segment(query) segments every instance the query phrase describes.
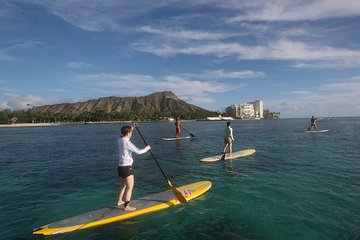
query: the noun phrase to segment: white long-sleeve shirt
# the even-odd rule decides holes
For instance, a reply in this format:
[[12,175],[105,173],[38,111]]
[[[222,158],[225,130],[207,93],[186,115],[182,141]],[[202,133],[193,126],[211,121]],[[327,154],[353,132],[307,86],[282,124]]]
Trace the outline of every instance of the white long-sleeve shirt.
[[151,148],[148,146],[142,149],[138,149],[127,137],[120,137],[118,140],[119,157],[119,161],[118,166],[130,166],[133,164],[133,160],[132,155],[133,152],[137,154],[142,154],[146,152]]

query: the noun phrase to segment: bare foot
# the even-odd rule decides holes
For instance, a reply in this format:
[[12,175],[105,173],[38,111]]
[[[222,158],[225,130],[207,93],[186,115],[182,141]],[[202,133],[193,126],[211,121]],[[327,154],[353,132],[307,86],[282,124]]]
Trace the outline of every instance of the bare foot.
[[125,203],[122,201],[118,201],[117,205],[118,207],[122,205],[123,204]]
[[125,211],[134,211],[137,209],[134,207],[132,207],[128,205],[122,209]]

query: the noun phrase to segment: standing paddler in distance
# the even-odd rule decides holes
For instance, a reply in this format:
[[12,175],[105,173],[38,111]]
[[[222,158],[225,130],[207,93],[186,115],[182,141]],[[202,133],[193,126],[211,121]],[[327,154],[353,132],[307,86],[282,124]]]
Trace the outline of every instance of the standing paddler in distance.
[[[123,126],[121,129],[121,135],[118,139],[119,158],[118,167],[118,174],[122,181],[121,185],[119,189],[118,201],[117,206],[124,204],[123,211],[135,211],[137,208],[130,206],[131,197],[134,185],[133,162],[132,153],[141,154],[145,153],[151,149],[150,145],[148,145],[142,149],[137,148],[130,140],[132,136],[133,130],[137,125],[135,122],[132,126]],[[125,199],[123,200],[124,195]]]
[[176,138],[180,138],[180,133],[182,125],[181,124],[178,117],[177,117],[175,122],[176,134]]
[[310,131],[315,130],[315,131],[319,130],[317,128],[317,117],[316,119],[313,115],[310,120],[311,125],[310,126],[308,129]]
[[[229,155],[232,156],[232,144],[234,140],[233,134],[233,130],[231,126],[231,122],[229,121],[228,120],[226,128],[224,130],[224,141],[223,156],[222,158],[224,158],[226,153],[226,151],[229,147]],[[225,159],[221,159],[223,160]]]

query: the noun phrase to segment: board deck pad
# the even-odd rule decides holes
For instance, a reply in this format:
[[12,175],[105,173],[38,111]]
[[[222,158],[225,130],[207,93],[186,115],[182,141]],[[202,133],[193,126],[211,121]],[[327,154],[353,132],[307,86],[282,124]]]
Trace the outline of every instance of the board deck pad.
[[167,141],[180,140],[185,139],[189,139],[192,137],[190,136],[184,136],[186,137],[175,138],[177,137],[167,138],[163,138],[161,139]]
[[[239,158],[249,156],[255,153],[257,151],[254,149],[246,149],[241,151],[233,152],[231,158],[227,153],[224,160],[230,160]],[[201,162],[213,162],[220,161],[222,154],[221,155],[211,156],[213,157],[208,157],[200,159]]]
[[[141,215],[164,209],[175,205],[180,204],[171,190],[169,190],[158,193],[131,201],[131,206],[136,207],[136,211],[124,211],[122,206],[118,207],[114,206],[92,211],[52,223],[33,230],[33,235],[51,235],[75,231],[78,230],[102,225],[135,217]],[[202,181],[175,188],[188,200],[194,199],[204,193],[211,188],[212,184],[210,181]]]
[[330,129],[326,129],[322,130],[311,130],[305,131],[308,133],[317,133],[328,132],[329,130]]

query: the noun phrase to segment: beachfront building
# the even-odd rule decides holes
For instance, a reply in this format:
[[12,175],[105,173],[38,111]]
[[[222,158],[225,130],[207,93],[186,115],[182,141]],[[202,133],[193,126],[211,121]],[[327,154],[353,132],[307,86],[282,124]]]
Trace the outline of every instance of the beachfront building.
[[263,101],[261,100],[254,100],[256,101],[252,102],[241,104],[238,105],[234,104],[226,108],[225,107],[225,112],[227,115],[242,119],[260,119],[264,118],[264,108]]
[[263,111],[264,113],[263,105],[263,101],[259,100],[255,100],[253,103],[255,115],[255,118],[260,119],[264,118],[264,116]]
[[253,104],[251,103],[248,103],[244,104],[240,104],[239,107],[239,116],[235,116],[237,117],[245,119],[251,119],[255,118],[255,109]]

